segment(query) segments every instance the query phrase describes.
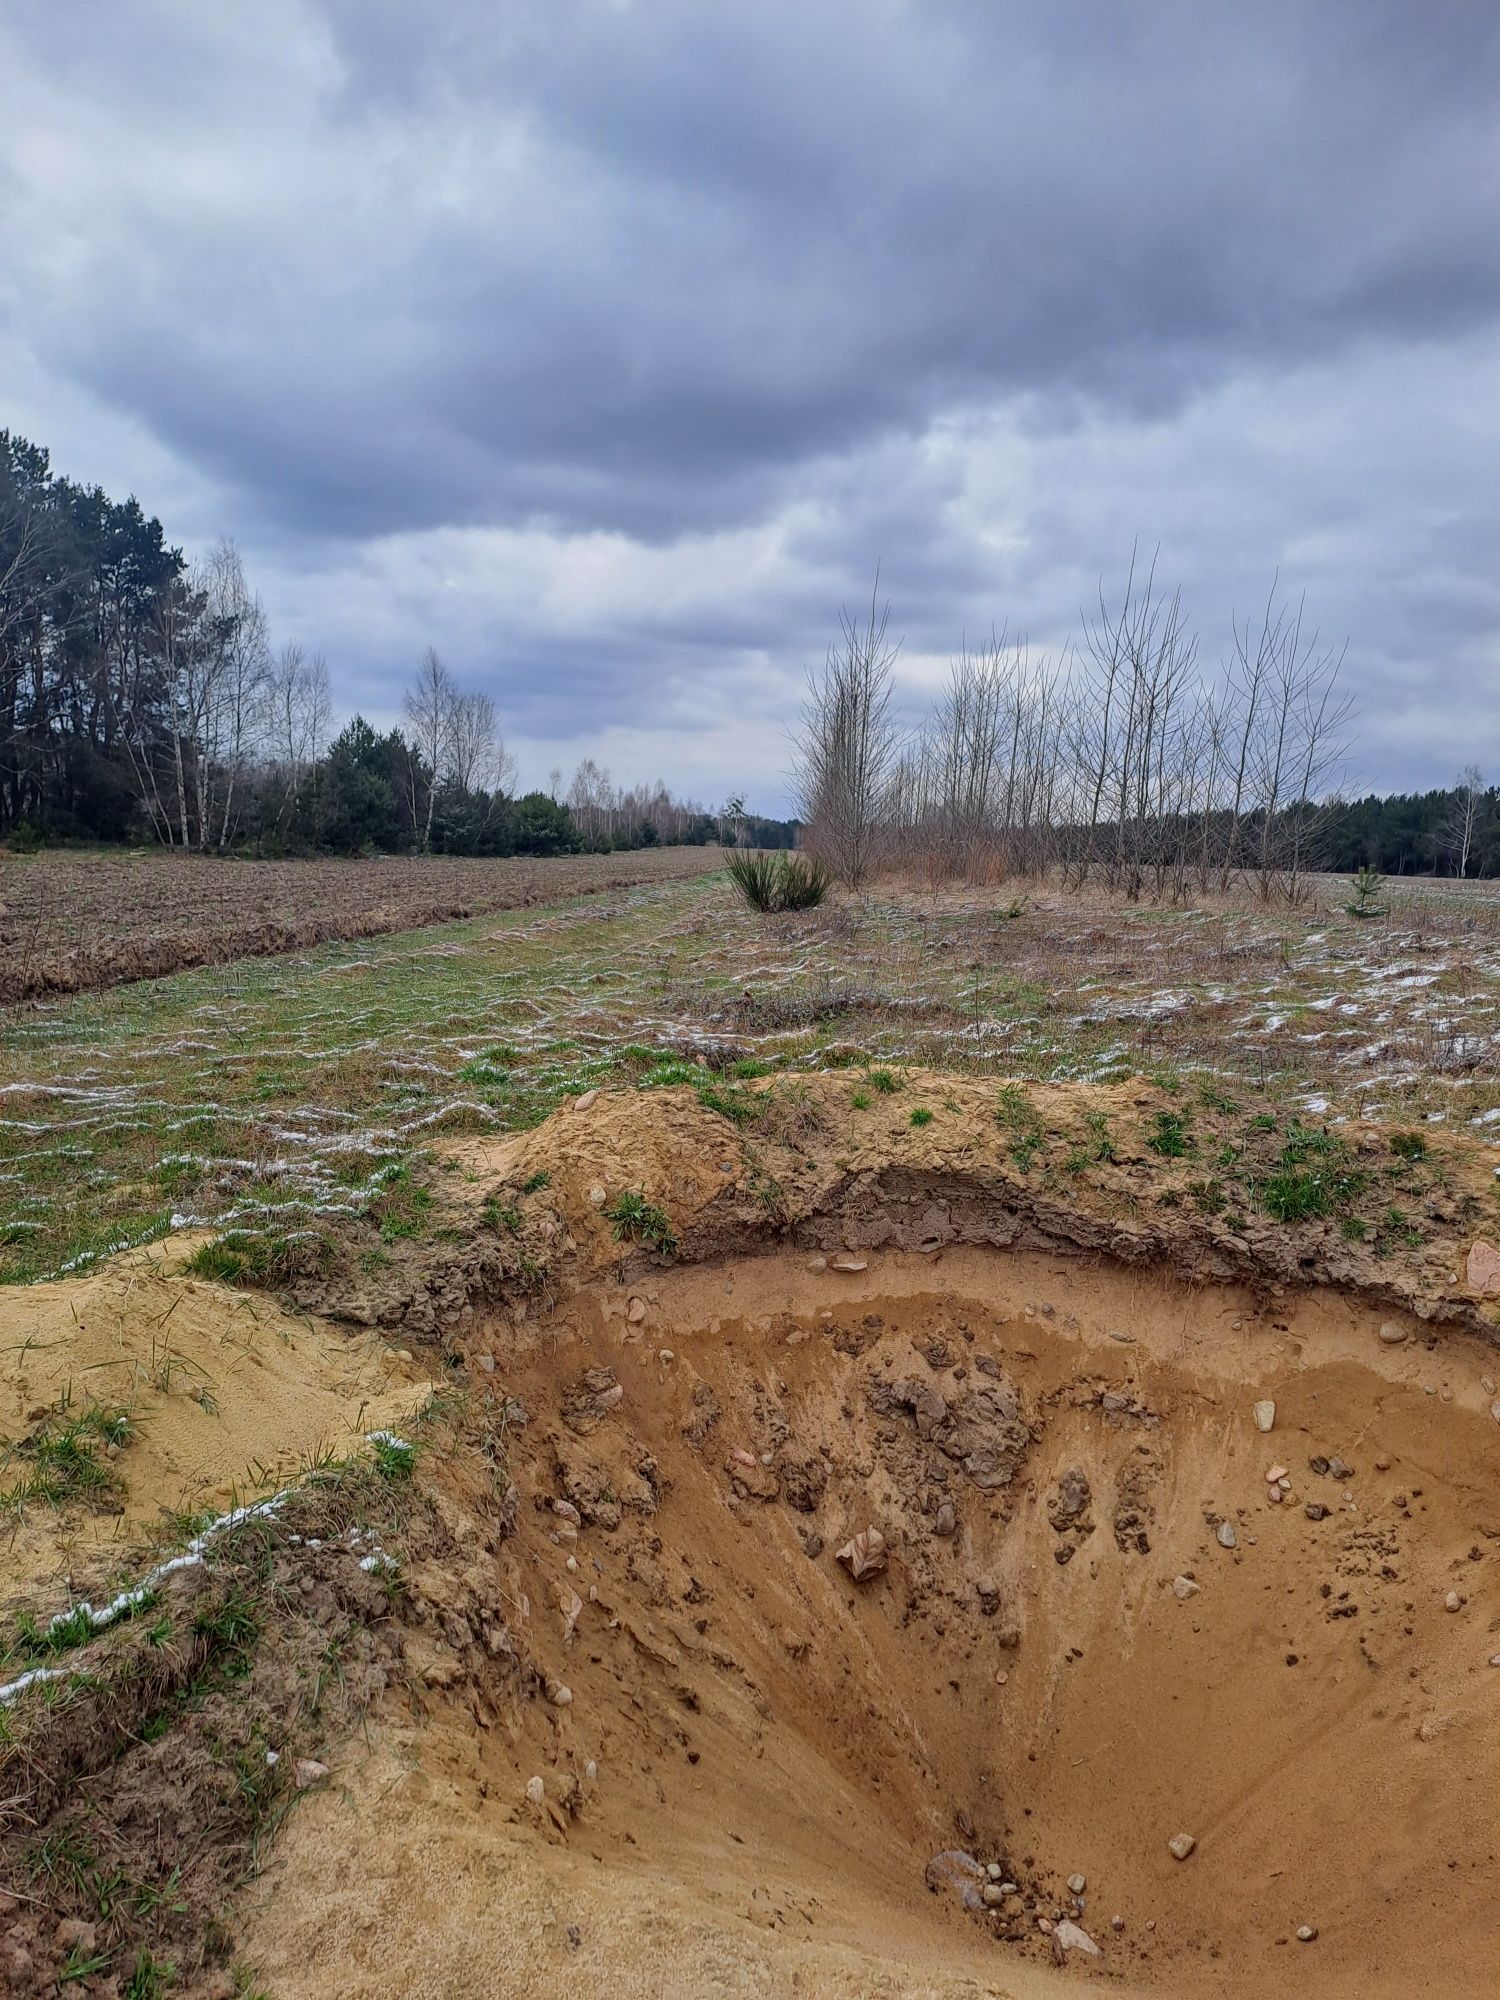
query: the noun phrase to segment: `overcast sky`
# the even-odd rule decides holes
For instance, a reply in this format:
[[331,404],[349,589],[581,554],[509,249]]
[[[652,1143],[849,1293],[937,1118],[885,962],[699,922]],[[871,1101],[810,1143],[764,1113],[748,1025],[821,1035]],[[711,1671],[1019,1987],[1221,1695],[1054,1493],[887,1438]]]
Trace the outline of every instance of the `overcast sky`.
[[1327,639],[1344,640],[1361,713],[1350,777],[1390,789],[1444,782],[1474,757],[1500,777],[1500,9],[1491,1],[1033,0],[230,0],[6,0],[0,12],[0,421],[50,446],[57,469],[139,498],[189,550],[232,535],[282,637],[326,652],[340,708],[393,720],[410,666],[431,641],[461,679],[494,692],[529,782],[589,751],[624,781],[657,777],[714,803],[732,788],[778,810],[802,674],[880,565],[913,701],[964,637],[1007,622],[1042,649],[1064,646],[1099,578],[1120,579],[1138,537],[1183,588],[1210,664],[1277,571]]

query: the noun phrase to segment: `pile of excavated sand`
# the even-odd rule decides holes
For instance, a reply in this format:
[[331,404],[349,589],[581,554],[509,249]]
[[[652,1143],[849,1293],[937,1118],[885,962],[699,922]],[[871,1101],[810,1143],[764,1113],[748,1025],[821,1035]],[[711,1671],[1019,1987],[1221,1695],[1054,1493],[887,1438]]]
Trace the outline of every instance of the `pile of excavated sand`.
[[124,1413],[125,1442],[88,1441],[108,1483],[52,1503],[4,1504],[5,1553],[0,1608],[50,1611],[109,1575],[173,1514],[214,1514],[275,1489],[320,1458],[351,1451],[370,1430],[398,1427],[431,1391],[425,1373],[378,1343],[282,1308],[272,1299],[186,1276],[180,1267],[186,1241],[138,1252],[83,1276],[0,1292],[0,1499],[21,1490],[36,1471],[35,1443],[92,1411]]
[[[1372,1296],[1327,1282],[1345,1247],[1304,1233],[1253,1283],[1254,1247],[1219,1242],[1213,1222],[1132,1215],[1123,1146],[1120,1202],[1070,1222],[1008,1181],[992,1127],[953,1082],[946,1135],[839,1130],[757,1149],[686,1096],[598,1100],[505,1147],[462,1152],[478,1192],[548,1176],[538,1231],[568,1251],[547,1306],[498,1303],[445,1332],[483,1407],[504,1494],[452,1487],[443,1502],[464,1560],[414,1568],[407,1654],[416,1705],[392,1705],[292,1819],[241,1920],[240,1949],[278,2000],[362,2000],[362,1996],[1044,1995],[1091,1976],[1125,1994],[1461,1996],[1500,1988],[1494,1777],[1500,1765],[1500,1444],[1492,1350],[1455,1233]],[[603,1208],[622,1186],[662,1203],[694,1262],[660,1268],[613,1242]],[[767,1178],[798,1211],[796,1248],[746,1234]],[[1079,1093],[1046,1114],[1077,1119]]]

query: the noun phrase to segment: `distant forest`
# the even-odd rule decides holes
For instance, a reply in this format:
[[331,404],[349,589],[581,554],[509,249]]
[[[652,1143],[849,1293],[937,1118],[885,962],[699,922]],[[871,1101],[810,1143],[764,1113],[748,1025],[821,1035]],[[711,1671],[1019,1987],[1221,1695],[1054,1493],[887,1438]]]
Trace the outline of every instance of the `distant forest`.
[[591,760],[582,761],[566,789],[557,770],[548,789],[518,794],[492,696],[459,686],[434,650],[426,652],[405,695],[403,726],[380,733],[358,714],[336,728],[325,661],[295,642],[273,648],[264,611],[230,542],[190,565],[133,497],[122,503],[52,473],[47,450],[0,429],[0,836],[13,848],[71,841],[150,842],[198,853],[395,852],[538,855],[728,841],[791,847],[796,825],[753,816],[738,799],[717,810],[674,796],[664,784],[621,788]]
[[[800,822],[756,817],[736,798],[713,810],[656,785],[622,787],[586,758],[566,786],[554,770],[547,789],[518,794],[492,696],[460,686],[434,650],[423,655],[405,695],[403,725],[380,734],[358,713],[336,729],[325,661],[294,642],[273,648],[264,611],[228,541],[191,565],[133,498],[122,503],[53,473],[46,450],[0,429],[0,835],[12,848],[69,841],[150,842],[198,853],[397,852],[536,855],[722,841],[757,847],[795,846]],[[1269,825],[1293,827],[1306,864],[1349,873],[1366,863],[1387,874],[1500,875],[1500,795],[1472,768],[1445,791],[1275,806]],[[1191,823],[1175,800],[1158,809],[1160,822],[1213,828],[1218,814]],[[891,793],[923,791],[908,772]]]

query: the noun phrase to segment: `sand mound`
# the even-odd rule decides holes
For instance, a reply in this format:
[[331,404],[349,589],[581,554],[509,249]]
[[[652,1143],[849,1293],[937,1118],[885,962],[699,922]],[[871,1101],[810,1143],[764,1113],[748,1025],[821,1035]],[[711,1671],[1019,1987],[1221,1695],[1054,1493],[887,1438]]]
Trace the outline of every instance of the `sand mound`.
[[356,1338],[270,1300],[183,1275],[179,1265],[188,1243],[181,1239],[169,1250],[140,1251],[80,1278],[0,1291],[0,1521],[6,1532],[3,1609],[47,1607],[98,1583],[169,1515],[211,1513],[272,1490],[321,1457],[346,1451],[370,1430],[399,1425],[430,1391],[425,1371],[396,1359],[370,1338]]
[[[1492,1780],[1500,1747],[1497,1433],[1482,1344],[1320,1289],[1279,1296],[1045,1248],[774,1252],[687,1268],[612,1271],[590,1188],[621,1169],[574,1128],[553,1138],[554,1204],[594,1275],[545,1314],[474,1322],[462,1351],[505,1446],[516,1524],[492,1557],[493,1521],[474,1520],[469,1564],[414,1572],[411,1663],[421,1703],[343,1757],[337,1788],[307,1802],[254,1895],[241,1947],[282,2000],[403,1994],[1032,1994],[1097,1975],[1123,1992],[1455,1995],[1490,1990],[1500,1973]],[[685,1161],[681,1221],[735,1150],[718,1147]],[[839,1551],[873,1528],[884,1556],[859,1583]],[[656,1146],[630,1156],[637,1179],[683,1141],[681,1106]]]

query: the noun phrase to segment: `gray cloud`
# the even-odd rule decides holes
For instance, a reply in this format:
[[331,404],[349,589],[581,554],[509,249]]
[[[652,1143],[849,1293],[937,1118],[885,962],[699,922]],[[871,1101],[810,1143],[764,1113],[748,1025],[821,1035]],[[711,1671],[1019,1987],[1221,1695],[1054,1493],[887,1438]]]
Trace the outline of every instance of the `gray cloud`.
[[412,650],[430,635],[498,689],[521,738],[554,745],[642,729],[666,689],[659,766],[715,777],[749,705],[757,746],[843,598],[861,593],[878,557],[914,655],[1006,618],[1059,645],[1081,594],[1142,535],[1186,581],[1212,650],[1275,566],[1342,633],[1371,700],[1361,754],[1374,777],[1430,781],[1473,752],[1474,704],[1498,673],[1492,476],[1500,270],[1500,15],[1477,0],[1432,13],[1368,0],[1214,9],[781,0],[742,6],[564,0],[500,10],[468,0],[417,10],[393,0],[288,1],[232,11],[21,4],[0,28],[0,102],[10,138],[0,302],[30,403],[5,415],[52,441],[139,437],[178,468],[203,517],[173,532],[237,533],[281,615],[327,643],[346,698],[389,713]]

